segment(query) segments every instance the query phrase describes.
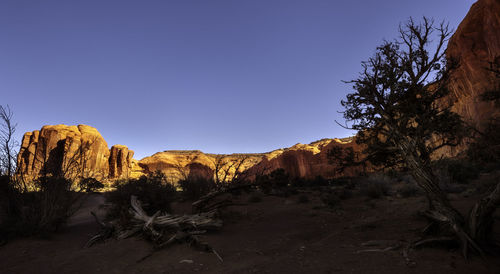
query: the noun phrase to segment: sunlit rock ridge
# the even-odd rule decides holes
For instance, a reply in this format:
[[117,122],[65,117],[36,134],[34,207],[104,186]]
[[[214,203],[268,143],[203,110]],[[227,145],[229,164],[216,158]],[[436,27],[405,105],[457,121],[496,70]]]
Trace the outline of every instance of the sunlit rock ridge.
[[71,177],[92,177],[103,180],[109,179],[133,178],[159,171],[165,173],[168,179],[173,182],[191,177],[214,178],[217,171],[222,180],[230,180],[237,172],[252,176],[265,173],[282,167],[292,176],[308,178],[313,178],[319,175],[326,177],[333,177],[338,176],[335,164],[328,162],[327,153],[333,146],[348,147],[356,147],[351,138],[345,139],[325,139],[309,144],[297,144],[289,148],[279,149],[265,153],[210,154],[195,150],[174,150],[159,152],[139,160],[133,159],[134,152],[123,145],[115,145],[109,148],[106,142],[97,129],[87,125],[70,126],[66,125],[48,125],[39,130],[25,133],[22,142],[17,161],[18,167],[17,174],[29,179],[34,179],[40,176],[49,175]]

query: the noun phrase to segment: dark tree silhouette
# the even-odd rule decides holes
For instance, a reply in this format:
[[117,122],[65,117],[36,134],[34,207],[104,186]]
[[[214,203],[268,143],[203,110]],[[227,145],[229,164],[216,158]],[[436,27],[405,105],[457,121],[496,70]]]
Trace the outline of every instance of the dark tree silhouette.
[[500,185],[494,191],[475,205],[467,220],[450,204],[444,192],[440,189],[438,179],[431,167],[431,156],[435,151],[447,146],[456,146],[460,141],[465,128],[460,116],[450,111],[450,105],[444,105],[442,100],[449,92],[447,88],[451,71],[457,66],[457,62],[446,58],[444,47],[452,32],[444,22],[438,25],[432,20],[424,17],[422,23],[416,23],[411,19],[399,28],[399,39],[385,42],[377,48],[375,55],[362,64],[363,70],[358,78],[352,81],[354,91],[341,102],[345,109],[344,118],[352,124],[349,128],[359,131],[357,141],[367,145],[365,152],[367,160],[376,165],[403,165],[409,169],[420,187],[425,191],[429,204],[426,215],[434,223],[454,234],[454,240],[459,240],[462,245],[462,252],[466,257],[470,246],[482,254],[480,245],[487,240],[493,213],[500,200]]
[[15,170],[15,149],[17,145],[14,139],[13,139],[17,124],[14,124],[12,120],[13,113],[8,105],[5,107],[0,105],[0,175],[6,174],[11,180]]

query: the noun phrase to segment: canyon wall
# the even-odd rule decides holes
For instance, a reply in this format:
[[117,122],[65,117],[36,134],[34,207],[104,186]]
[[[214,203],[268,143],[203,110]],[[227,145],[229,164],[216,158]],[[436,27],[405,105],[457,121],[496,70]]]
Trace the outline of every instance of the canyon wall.
[[159,152],[151,156],[141,159],[137,164],[142,168],[144,173],[148,173],[158,171],[165,173],[170,180],[175,182],[184,179],[196,177],[207,178],[217,178],[221,181],[232,179],[236,173],[242,173],[262,160],[263,154],[231,154],[227,155],[219,154],[207,154],[197,150],[187,151],[171,150],[169,151]]
[[[138,160],[133,159],[134,152],[124,145],[114,145],[109,149],[107,143],[95,128],[85,125],[72,126],[62,125],[45,126],[40,130],[25,133],[17,161],[18,167],[17,174],[29,180],[45,175],[65,176],[69,178],[92,177],[102,180],[129,178],[134,178],[157,171],[165,173],[170,181],[175,182],[184,179],[196,177],[215,179],[219,181],[228,181],[237,175],[250,179],[258,175],[282,168],[293,177],[313,178],[319,175],[328,178],[344,175],[337,172],[336,163],[328,158],[328,153],[333,147],[350,148],[354,147],[357,153],[361,149],[350,139],[326,139],[308,144],[297,144],[289,148],[281,149],[266,153],[231,154],[227,155],[204,153],[198,150],[188,151],[169,151],[159,152],[151,156]],[[357,170],[352,169],[345,174],[353,174]]]
[[490,63],[495,63],[500,66],[500,1],[496,0],[480,0],[473,4],[471,8],[449,41],[446,53],[448,57],[455,59],[459,62],[459,66],[452,74],[450,86],[451,94],[448,99],[454,103],[452,110],[461,115],[468,124],[472,125],[481,130],[490,118],[499,117],[500,109],[494,106],[493,102],[486,102],[480,97],[484,92],[493,91],[499,92],[500,80],[492,72],[488,71]]
[[318,176],[326,178],[334,178],[342,176],[353,176],[364,170],[362,166],[344,168],[341,172],[338,160],[331,152],[335,150],[344,152],[350,148],[355,155],[362,155],[362,146],[355,143],[355,138],[345,138],[343,139],[324,139],[308,144],[297,144],[289,148],[276,150],[265,154],[261,162],[254,166],[249,171],[250,174],[255,175],[264,174],[277,169],[283,169],[292,177],[298,177],[308,179],[313,179]]

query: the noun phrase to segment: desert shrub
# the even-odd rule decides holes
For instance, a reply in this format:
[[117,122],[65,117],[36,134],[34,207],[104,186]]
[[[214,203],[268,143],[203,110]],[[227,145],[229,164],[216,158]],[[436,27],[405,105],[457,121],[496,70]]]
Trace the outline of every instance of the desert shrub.
[[0,196],[1,205],[0,231],[8,237],[38,235],[43,236],[47,236],[51,233],[58,231],[78,209],[84,199],[81,194],[71,190],[72,182],[66,179],[58,177],[39,177],[33,184],[37,187],[36,191],[26,192],[22,192],[19,188],[15,187],[15,183],[7,178],[1,178]]
[[287,174],[285,170],[280,168],[275,170],[269,174],[269,179],[273,188],[279,188],[286,187],[289,185],[290,181],[289,175]]
[[443,183],[454,183],[465,184],[474,179],[478,178],[480,171],[479,167],[473,163],[464,159],[442,159],[444,160],[437,161],[433,163],[434,168]]
[[81,191],[88,192],[94,192],[103,188],[104,188],[104,184],[98,180],[94,178],[82,178],[78,184],[78,188],[79,187]]
[[352,185],[352,178],[348,177],[339,177],[332,180],[332,185],[344,186],[351,185]]
[[251,203],[257,203],[262,201],[262,195],[261,195],[257,193],[255,193],[251,194],[248,198],[248,202]]
[[391,188],[392,179],[382,174],[373,174],[360,184],[360,189],[362,194],[369,198],[376,199],[385,196],[389,195]]
[[351,189],[343,187],[344,188],[337,189],[335,193],[336,193],[339,199],[344,200],[351,198],[353,196],[352,191]]
[[341,200],[336,193],[332,192],[329,192],[322,195],[321,196],[321,201],[327,206],[331,208],[332,208],[336,207],[340,205]]
[[299,177],[294,178],[289,180],[289,185],[295,187],[314,187],[329,186],[334,181],[331,181],[327,179],[320,175],[319,175],[312,179],[307,179]]
[[309,185],[309,182],[305,179],[301,177],[295,177],[290,180],[290,185],[294,187],[305,187]]
[[[483,171],[489,172],[496,169],[500,169],[500,120],[496,119],[492,119],[489,121],[485,121],[484,125],[483,134],[479,134],[469,146],[466,152],[468,159],[475,163],[480,165]],[[498,96],[499,92],[495,91],[494,93]],[[499,102],[497,97],[496,104],[500,103]]]
[[216,185],[214,181],[210,179],[199,177],[190,177],[190,178],[178,181],[179,186],[182,190],[183,197],[189,199],[193,200],[197,200],[203,196],[216,188]]
[[173,185],[169,183],[166,177],[163,173],[158,171],[145,176],[141,176],[140,178],[117,181],[115,184],[116,190],[106,193],[106,201],[111,204],[107,214],[109,218],[113,219],[117,218],[126,223],[129,219],[130,200],[132,195],[137,196],[147,214],[152,215],[158,211],[167,212],[171,212],[171,202],[176,198],[176,189]]
[[280,189],[288,187],[291,181],[289,176],[284,169],[280,168],[275,170],[268,174],[262,175],[257,176],[255,180],[255,184],[262,189],[264,193],[269,194],[271,190]]
[[298,203],[308,203],[310,201],[308,196],[304,194],[303,194],[299,196],[298,199]]
[[322,176],[321,175],[317,175],[311,182],[311,185],[316,186],[327,186],[331,183],[329,181]]
[[370,198],[377,199],[383,196],[386,196],[388,193],[387,187],[383,184],[378,183],[374,183],[372,184],[368,184],[362,189],[362,193],[366,196]]
[[421,192],[420,188],[418,186],[411,184],[405,184],[398,190],[398,193],[401,197],[405,198],[418,196]]

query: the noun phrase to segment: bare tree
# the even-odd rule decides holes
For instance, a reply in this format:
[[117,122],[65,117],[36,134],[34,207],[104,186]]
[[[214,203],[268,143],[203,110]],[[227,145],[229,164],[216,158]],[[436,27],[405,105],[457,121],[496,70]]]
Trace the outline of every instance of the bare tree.
[[[177,162],[173,164],[173,166],[177,172],[180,176],[180,180],[187,180],[189,177],[189,171],[187,167],[180,164],[180,162]],[[170,181],[172,182],[176,182],[175,177],[172,176],[172,173],[171,176]]]
[[92,145],[95,143],[96,139],[95,137],[94,139],[81,142],[78,147],[74,154],[68,156],[67,152],[70,151],[71,142],[66,142],[64,149],[63,160],[61,164],[61,176],[67,178],[72,178],[72,179],[93,177],[95,176],[94,171],[89,166],[89,161],[91,157],[91,153]]
[[243,155],[238,155],[234,161],[234,172],[231,179],[231,183],[239,183],[243,182],[248,179],[249,175],[244,165],[249,159],[250,161],[250,156],[242,154]]
[[235,182],[245,179],[244,164],[250,157],[247,155],[234,155],[234,159],[232,159],[227,155],[218,154],[214,157],[213,161],[214,167],[214,180],[217,186],[221,187],[227,184]]
[[17,124],[12,122],[13,113],[8,105],[5,107],[0,105],[0,165],[0,174],[4,174],[11,178],[15,171],[16,162],[15,155],[16,155],[15,150],[18,144],[13,138],[16,130]]

